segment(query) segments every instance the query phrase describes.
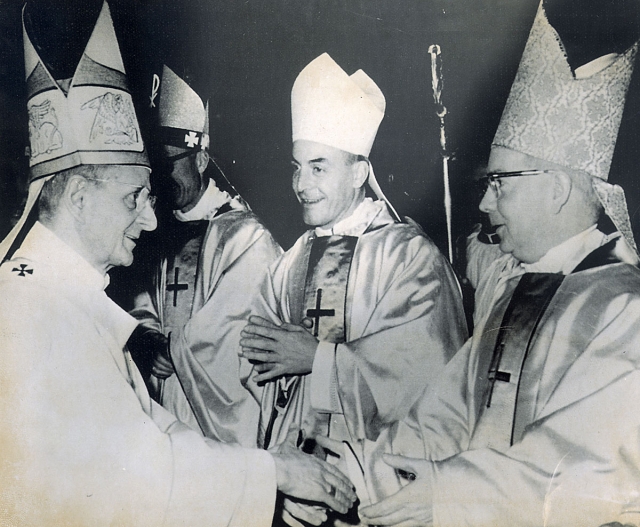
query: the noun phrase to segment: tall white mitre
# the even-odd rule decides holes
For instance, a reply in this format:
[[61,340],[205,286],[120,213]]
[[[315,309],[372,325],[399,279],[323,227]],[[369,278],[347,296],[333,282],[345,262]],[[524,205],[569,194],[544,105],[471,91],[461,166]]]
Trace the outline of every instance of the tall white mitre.
[[[291,94],[292,128],[292,141],[307,140],[330,146],[350,153],[368,158],[380,124],[384,116],[386,105],[385,97],[377,85],[364,71],[360,70],[349,76],[326,52],[306,65],[294,82]],[[368,183],[378,198],[384,200],[399,221],[399,217],[380,188],[370,163]]]
[[206,107],[197,93],[168,66],[163,65],[158,114],[162,144],[170,145],[187,149],[206,150],[209,146],[209,133],[208,102]]
[[504,147],[572,169],[582,171],[592,176],[593,186],[607,214],[632,248],[636,249],[623,189],[607,181],[638,47],[637,42],[621,54],[609,53],[572,71],[565,54],[560,36],[548,20],[542,1],[536,16],[508,99],[492,144],[493,147]]
[[325,52],[307,65],[298,76],[293,86],[291,96],[292,118],[292,138],[294,142],[301,139],[312,141],[331,146],[353,154],[368,157],[379,126],[384,116],[386,102],[383,94],[373,80],[360,70],[350,76]]
[[26,205],[20,220],[0,245],[0,258],[4,260],[23,227],[39,196],[45,182],[59,172],[76,166],[89,164],[104,165],[132,165],[150,168],[134,107],[108,5],[105,1],[86,47],[73,76],[67,94],[63,92],[36,51],[23,24],[23,32],[29,125],[30,159],[29,192]]

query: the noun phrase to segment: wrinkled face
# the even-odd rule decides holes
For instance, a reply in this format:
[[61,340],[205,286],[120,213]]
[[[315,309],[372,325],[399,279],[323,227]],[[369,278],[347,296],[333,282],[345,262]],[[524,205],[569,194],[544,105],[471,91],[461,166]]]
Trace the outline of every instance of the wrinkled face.
[[[480,204],[480,210],[488,214],[491,224],[496,227],[496,231],[500,238],[500,249],[506,253],[510,253],[519,260],[525,263],[532,263],[538,261],[550,247],[545,233],[549,231],[549,223],[554,217],[551,211],[552,177],[549,173],[532,176],[503,178],[499,180],[500,190],[499,196],[489,187]],[[487,170],[488,174],[541,169],[535,158],[504,148],[494,148],[491,153]]]
[[191,155],[172,161],[171,157],[177,156],[188,153],[184,149],[165,144],[164,149],[167,162],[166,175],[169,179],[169,187],[172,210],[183,210],[191,208],[196,205],[200,197],[202,182],[201,176],[197,168],[195,160],[196,151],[190,152]]
[[328,230],[339,221],[349,216],[357,206],[360,200],[359,186],[355,181],[354,165],[349,161],[349,154],[341,150],[322,144],[304,140],[294,141],[292,156],[292,164],[294,168],[292,186],[298,200],[302,204],[304,222],[311,227],[321,227]]
[[149,171],[143,167],[123,166],[114,165],[103,168],[97,177],[109,181],[103,182],[99,181],[91,182],[87,185],[86,205],[83,210],[83,223],[80,228],[84,244],[92,259],[91,263],[96,268],[104,272],[115,266],[127,266],[133,263],[133,250],[142,231],[153,231],[157,225],[156,218],[149,201],[140,212],[136,211],[136,197],[145,188],[150,191]]

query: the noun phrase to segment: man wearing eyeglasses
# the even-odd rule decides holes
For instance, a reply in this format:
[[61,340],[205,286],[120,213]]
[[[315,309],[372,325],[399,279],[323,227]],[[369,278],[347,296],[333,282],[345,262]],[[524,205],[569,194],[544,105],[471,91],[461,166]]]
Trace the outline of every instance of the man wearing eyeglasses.
[[[25,9],[25,63],[30,134],[30,183],[27,204],[18,225],[0,245],[0,391],[2,453],[0,503],[3,518],[11,525],[271,526],[277,491],[322,503],[345,512],[356,499],[349,482],[336,468],[292,450],[272,454],[204,439],[152,400],[125,344],[138,322],[109,299],[104,291],[111,267],[131,265],[138,236],[157,227],[149,181],[150,169],[120,55],[108,4],[99,2],[89,40],[81,40],[82,57],[69,72],[70,77],[54,78],[30,37],[39,26],[28,21],[43,14],[30,2]],[[85,23],[76,4],[69,2],[56,14],[64,21],[65,8],[74,22]],[[72,41],[81,31],[67,34]]]
[[258,391],[256,383],[247,383],[252,365],[238,357],[240,333],[250,313],[250,307],[269,266],[282,252],[270,233],[240,197],[221,190],[206,169],[210,162],[208,109],[191,86],[165,65],[162,74],[158,107],[160,129],[159,134],[164,157],[159,183],[166,187],[174,217],[161,226],[161,234],[158,238],[160,259],[145,292],[137,296],[132,314],[141,322],[128,344],[135,358],[146,356],[152,360],[149,383],[153,397],[186,424],[209,438],[250,447],[256,447],[260,393],[251,393],[245,386]]
[[415,409],[420,425],[416,445],[395,452],[418,459],[391,457],[386,460],[397,469],[415,475],[414,481],[392,496],[360,511],[365,525],[505,526],[633,524],[638,522],[640,399],[640,278],[637,253],[622,188],[606,182],[640,36],[638,27],[629,28],[629,13],[602,5],[603,12],[576,19],[581,3],[544,0],[539,9],[491,150],[485,193],[480,206],[497,230],[504,255],[495,262],[479,285],[475,333],[447,367],[440,384]]

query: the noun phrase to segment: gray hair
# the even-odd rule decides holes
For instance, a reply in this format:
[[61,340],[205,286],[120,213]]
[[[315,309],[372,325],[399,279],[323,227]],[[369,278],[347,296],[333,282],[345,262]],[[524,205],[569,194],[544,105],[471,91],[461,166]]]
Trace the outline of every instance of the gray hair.
[[103,170],[104,166],[100,165],[82,165],[61,171],[56,174],[44,184],[38,202],[38,219],[44,223],[49,223],[53,220],[69,180],[74,175],[80,175],[88,179],[92,179],[100,176]]

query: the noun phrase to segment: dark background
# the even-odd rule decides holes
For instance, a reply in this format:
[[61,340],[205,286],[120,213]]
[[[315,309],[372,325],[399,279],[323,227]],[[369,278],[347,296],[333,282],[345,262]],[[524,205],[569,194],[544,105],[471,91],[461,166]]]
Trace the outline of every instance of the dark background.
[[[448,144],[454,157],[450,162],[455,237],[462,237],[478,219],[478,198],[472,183],[473,171],[485,161],[538,4],[538,0],[196,0],[110,0],[111,12],[144,134],[149,140],[154,116],[148,107],[153,73],[160,73],[163,61],[179,72],[190,71],[201,98],[210,100],[211,150],[228,176],[286,250],[305,228],[290,186],[290,89],[298,73],[309,61],[326,51],[350,74],[360,67],[377,83],[387,98],[387,110],[370,157],[381,185],[401,215],[409,215],[423,225],[430,236],[446,252],[446,236],[443,201],[442,166],[438,141],[438,125],[431,90],[429,45],[441,45],[444,77],[443,101],[449,111],[446,119]],[[26,185],[27,163],[23,150],[28,143],[20,13],[23,1],[0,0],[0,235],[7,233],[12,217],[20,207]],[[626,188],[634,223],[640,226],[640,185],[635,181],[640,159],[638,144],[640,137],[640,72],[635,73],[609,181],[622,183]]]

